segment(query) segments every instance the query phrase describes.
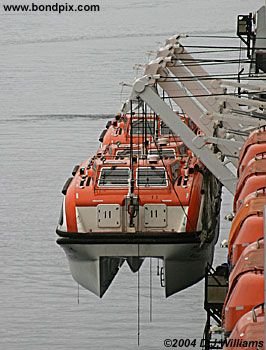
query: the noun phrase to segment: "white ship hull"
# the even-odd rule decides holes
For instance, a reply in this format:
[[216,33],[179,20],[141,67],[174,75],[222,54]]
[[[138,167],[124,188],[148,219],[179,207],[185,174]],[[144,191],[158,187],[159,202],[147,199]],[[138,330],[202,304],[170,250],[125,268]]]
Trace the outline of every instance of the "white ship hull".
[[[167,297],[194,284],[204,277],[206,265],[212,263],[214,248],[217,238],[217,232],[212,242],[201,245],[200,242],[193,242],[193,239],[187,239],[178,241],[175,236],[171,242],[166,243],[161,239],[155,239],[150,238],[151,243],[145,243],[146,238],[141,239],[132,243],[128,243],[129,239],[135,240],[134,237],[128,237],[126,244],[121,242],[106,244],[93,242],[93,240],[86,242],[86,238],[80,239],[59,238],[58,242],[64,250],[68,259],[71,272],[74,279],[81,285],[98,296],[102,297],[116,275],[125,260],[129,259],[129,264],[132,270],[137,271],[141,264],[143,259],[147,257],[159,258],[163,260],[164,274],[165,293]],[[116,241],[122,241],[118,237]]]

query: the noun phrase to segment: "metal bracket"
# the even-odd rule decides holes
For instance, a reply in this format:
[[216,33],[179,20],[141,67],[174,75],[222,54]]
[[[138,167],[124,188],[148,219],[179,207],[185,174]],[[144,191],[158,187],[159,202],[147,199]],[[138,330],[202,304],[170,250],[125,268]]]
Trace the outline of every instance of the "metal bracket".
[[211,143],[212,144],[216,144],[219,148],[219,146],[223,146],[227,147],[231,149],[232,156],[233,156],[237,157],[239,154],[239,152],[243,144],[242,142],[232,140],[222,139],[223,138],[204,136],[198,135],[196,139],[193,140],[195,141],[197,139],[202,139],[202,140],[204,144],[202,145],[207,145]]

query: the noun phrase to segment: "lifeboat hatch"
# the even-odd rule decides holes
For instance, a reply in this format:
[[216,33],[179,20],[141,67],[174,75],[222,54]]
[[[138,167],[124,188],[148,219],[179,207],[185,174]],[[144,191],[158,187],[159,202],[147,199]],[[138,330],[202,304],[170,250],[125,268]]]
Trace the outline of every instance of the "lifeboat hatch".
[[145,227],[166,227],[167,225],[167,206],[164,204],[145,204],[144,207],[144,223]]
[[101,228],[115,228],[120,227],[121,223],[121,210],[120,205],[114,204],[99,204],[97,207],[97,217],[98,227]]

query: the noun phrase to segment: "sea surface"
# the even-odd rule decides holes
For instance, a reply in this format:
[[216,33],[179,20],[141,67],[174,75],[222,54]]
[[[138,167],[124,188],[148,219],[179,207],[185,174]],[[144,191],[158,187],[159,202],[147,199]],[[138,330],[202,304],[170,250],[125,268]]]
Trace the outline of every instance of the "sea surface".
[[[129,83],[142,72],[132,68],[137,64],[148,63],[150,52],[159,48],[169,36],[178,33],[185,33],[191,36],[183,41],[185,45],[218,45],[239,46],[239,40],[222,38],[206,38],[205,35],[235,36],[236,15],[256,11],[265,1],[219,0],[170,0],[166,1],[114,0],[100,0],[100,13],[38,14],[7,14],[2,11],[2,3],[16,3],[15,0],[0,0],[0,258],[0,350],[52,350],[137,349],[137,322],[138,318],[137,289],[137,275],[130,272],[125,264],[103,299],[98,298],[76,284],[72,279],[63,250],[56,243],[55,231],[62,198],[61,189],[73,166],[94,153],[98,145],[98,136],[109,118],[119,110],[121,103],[131,90],[127,87],[122,87],[119,83],[124,82]],[[156,274],[157,260],[152,261],[152,289],[150,289],[150,262],[147,258],[140,272],[140,349],[164,349],[163,340],[167,338],[197,338],[197,350],[205,323],[203,281],[167,299]],[[224,190],[220,239],[216,247],[215,264],[226,261],[226,250],[219,247],[220,241],[227,237],[230,225],[222,218],[231,211],[232,197]],[[238,66],[206,66],[212,73],[236,73]],[[222,57],[238,58],[239,52],[221,53]],[[221,57],[217,52],[212,58]]]

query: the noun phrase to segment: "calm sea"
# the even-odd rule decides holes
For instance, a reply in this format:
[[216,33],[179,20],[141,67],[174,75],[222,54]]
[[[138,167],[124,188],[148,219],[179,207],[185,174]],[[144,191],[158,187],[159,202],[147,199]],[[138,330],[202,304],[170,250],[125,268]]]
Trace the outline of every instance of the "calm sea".
[[[100,13],[75,14],[6,14],[1,5],[9,0],[0,0],[0,182],[0,345],[0,349],[11,350],[44,350],[137,349],[137,276],[124,266],[102,301],[80,287],[78,304],[78,285],[72,280],[64,253],[55,243],[56,237],[55,231],[61,202],[61,189],[73,166],[94,153],[98,145],[98,137],[108,118],[119,110],[120,104],[129,92],[128,88],[121,89],[120,81],[131,82],[140,72],[133,69],[134,64],[147,64],[149,51],[158,49],[166,38],[176,33],[185,33],[193,35],[235,35],[235,16],[253,11],[262,5],[264,1],[219,0],[170,0],[166,1],[114,0],[100,0]],[[147,259],[140,273],[140,347],[144,349],[164,349],[163,342],[164,338],[197,338],[198,344],[202,334],[205,317],[203,309],[203,282],[198,284],[168,299],[164,299],[164,292],[156,275],[156,260],[152,264],[152,310],[150,310],[150,265]],[[190,37],[183,43],[191,45],[240,45],[237,40]],[[216,262],[221,264],[226,258],[226,251],[219,247],[219,242],[227,236],[230,224],[222,220],[220,236],[216,251]],[[231,209],[231,198],[226,192],[223,202],[222,219]],[[227,67],[209,67],[212,72],[236,72],[237,66]],[[238,53],[230,53],[230,57],[238,58]]]

